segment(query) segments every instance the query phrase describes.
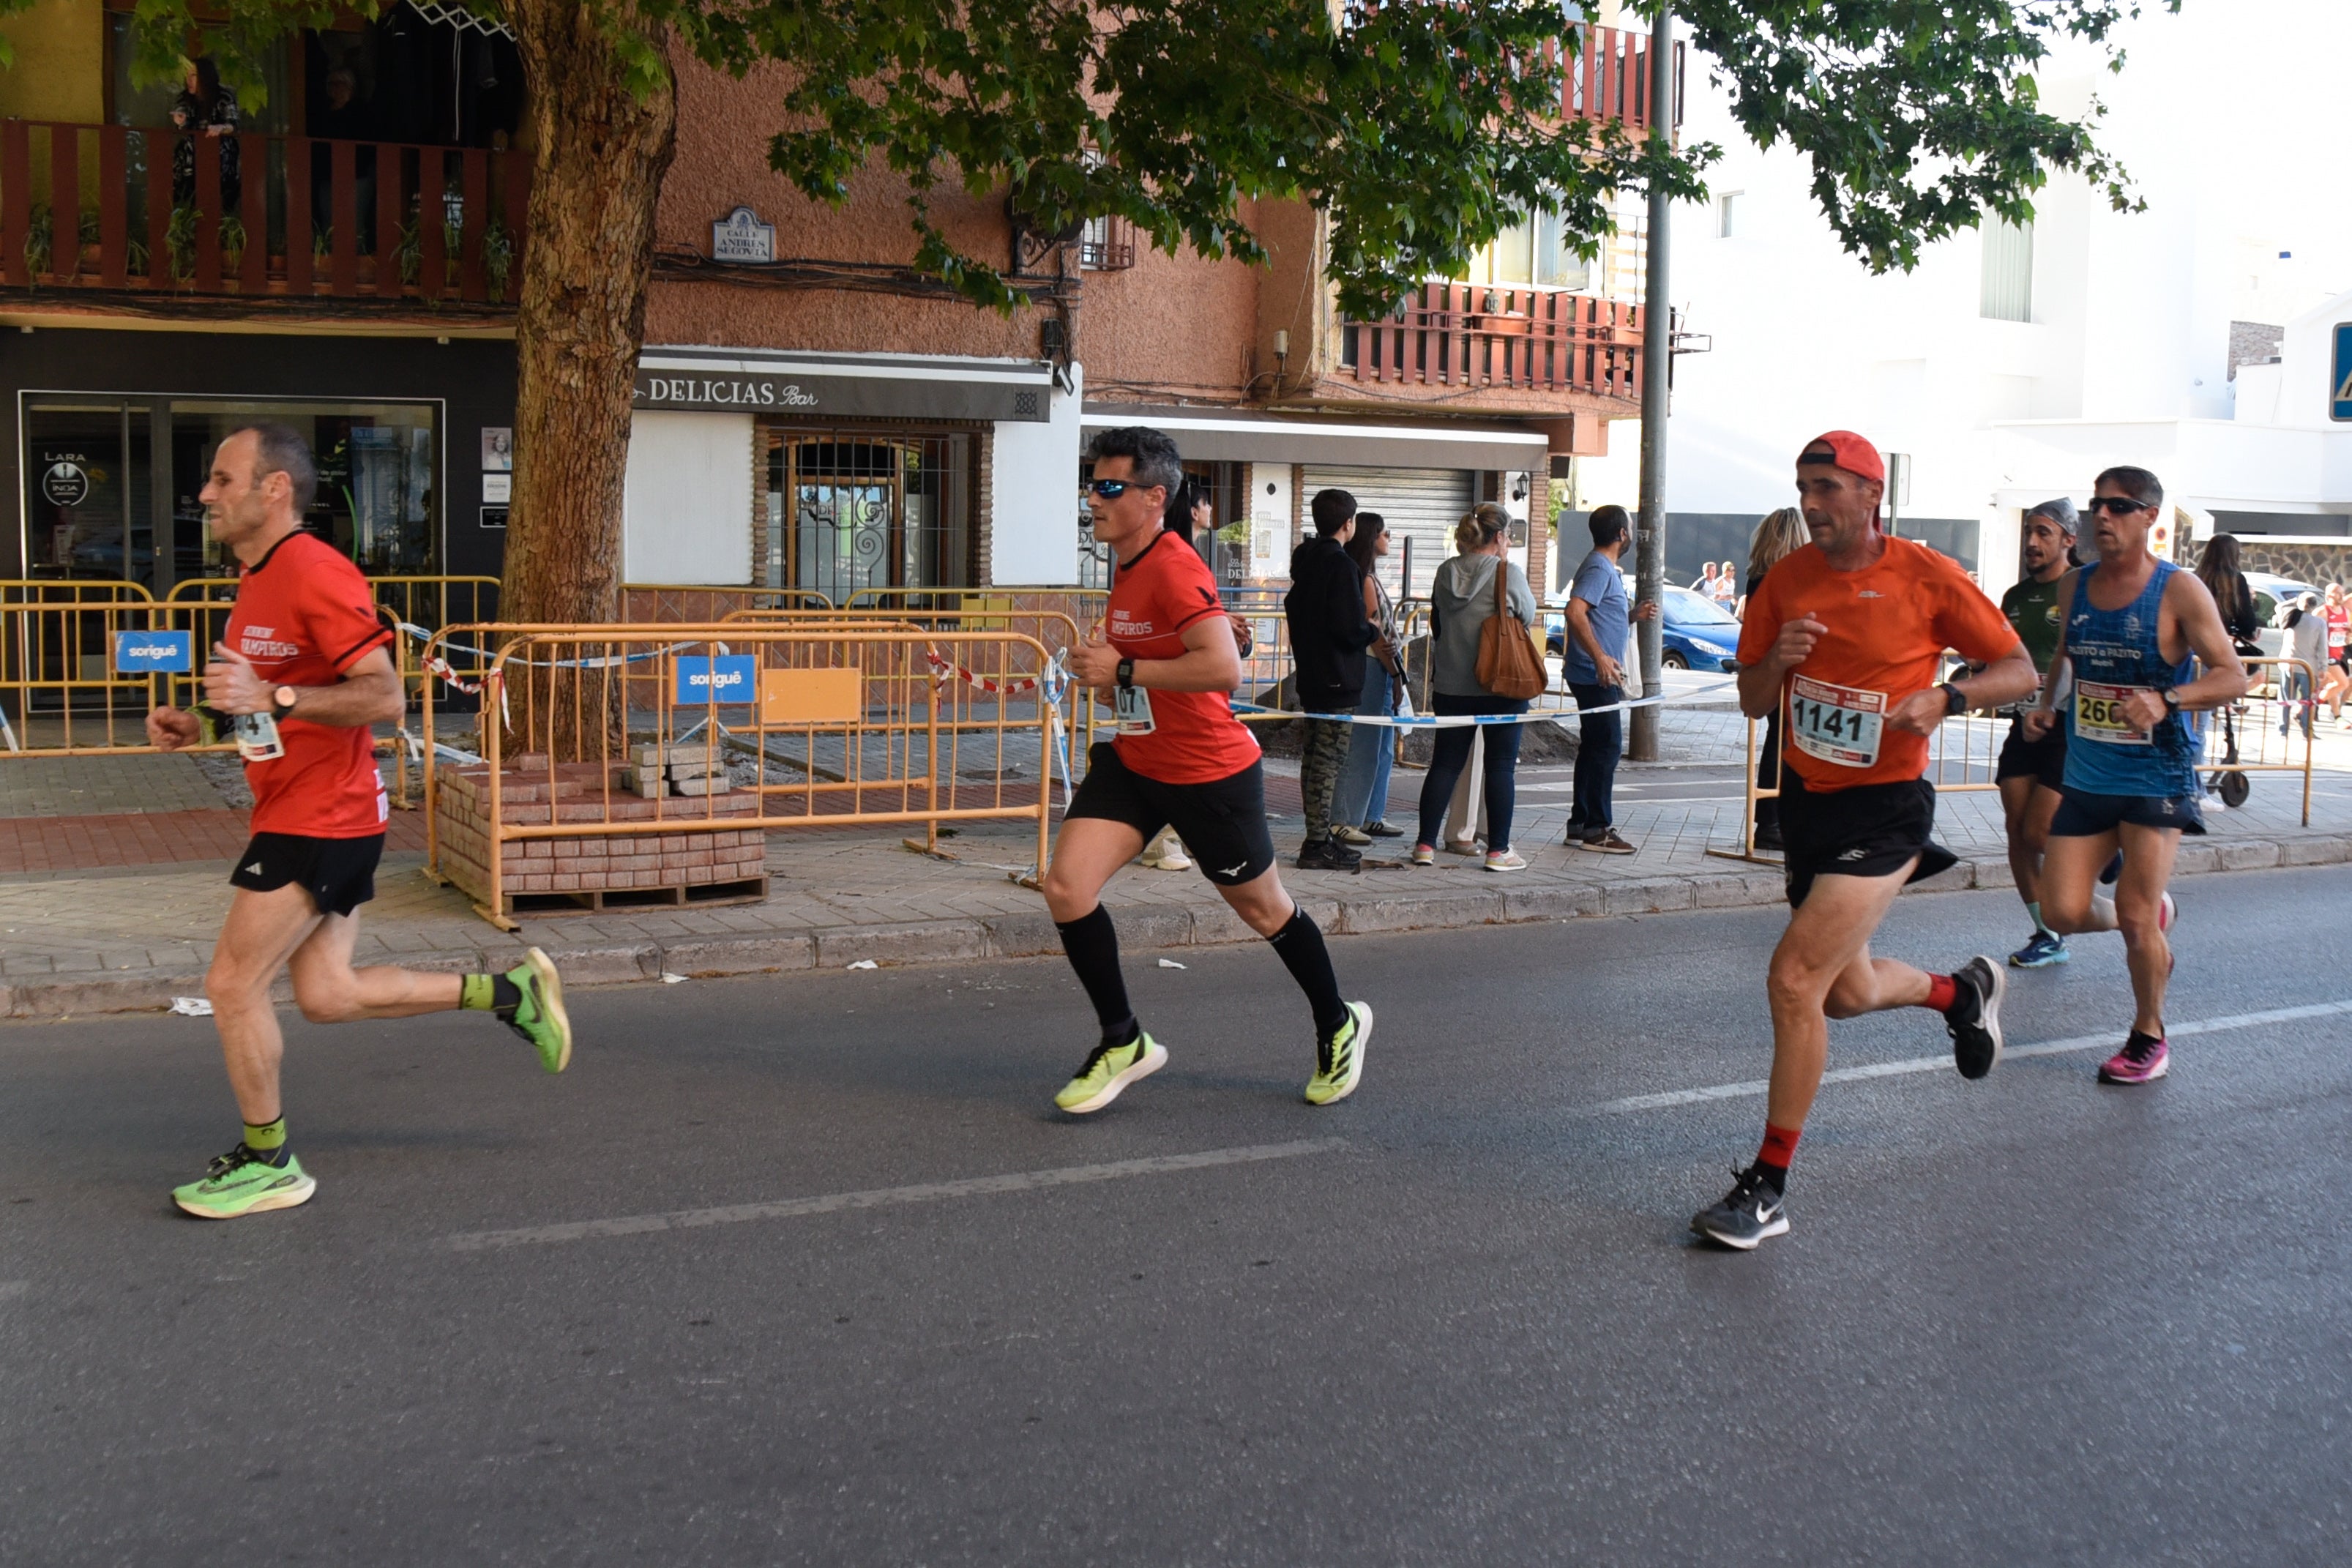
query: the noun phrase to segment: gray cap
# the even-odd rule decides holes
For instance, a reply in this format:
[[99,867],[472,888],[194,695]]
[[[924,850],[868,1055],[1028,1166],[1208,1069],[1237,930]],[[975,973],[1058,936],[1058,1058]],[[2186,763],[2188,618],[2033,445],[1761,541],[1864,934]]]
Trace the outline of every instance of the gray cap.
[[2079,532],[2079,520],[2077,510],[2071,500],[2062,496],[2028,508],[2024,515],[2029,518],[2037,515],[2045,516],[2055,521],[2065,535],[2074,536]]

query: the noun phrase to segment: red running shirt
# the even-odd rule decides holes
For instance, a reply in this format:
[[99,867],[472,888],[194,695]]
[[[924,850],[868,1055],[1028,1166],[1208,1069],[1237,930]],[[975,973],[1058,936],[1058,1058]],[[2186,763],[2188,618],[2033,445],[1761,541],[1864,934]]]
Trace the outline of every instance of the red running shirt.
[[1750,595],[1738,649],[1742,667],[1763,662],[1786,623],[1807,616],[1827,627],[1809,657],[1788,678],[1786,760],[1811,792],[1824,794],[1858,785],[1920,779],[1927,768],[1927,739],[1886,726],[1884,716],[1897,701],[1935,683],[1942,651],[1951,647],[1974,663],[2004,658],[2021,641],[2014,626],[1953,560],[1914,541],[1889,537],[1880,561],[1861,572],[1836,572],[1817,545],[1808,544],[1770,568]]
[[[1148,660],[1175,659],[1186,654],[1182,630],[1204,617],[1224,614],[1213,576],[1196,551],[1163,530],[1132,560],[1119,563],[1114,574],[1104,630],[1108,640],[1125,658]],[[1222,692],[1181,692],[1154,689],[1148,691],[1155,729],[1150,735],[1118,735],[1113,740],[1121,762],[1138,774],[1166,784],[1208,783],[1230,777],[1260,760],[1255,737],[1233,715],[1229,696]]]
[[[259,677],[271,686],[327,687],[334,685],[369,652],[389,645],[394,634],[377,617],[369,584],[350,559],[312,533],[298,530],[243,573],[223,641],[252,662]],[[268,762],[247,763],[245,775],[256,800],[251,830],[325,838],[358,838],[383,833],[387,818],[386,790],[373,759],[373,733],[366,726],[328,726],[289,716],[278,723],[285,755]]]

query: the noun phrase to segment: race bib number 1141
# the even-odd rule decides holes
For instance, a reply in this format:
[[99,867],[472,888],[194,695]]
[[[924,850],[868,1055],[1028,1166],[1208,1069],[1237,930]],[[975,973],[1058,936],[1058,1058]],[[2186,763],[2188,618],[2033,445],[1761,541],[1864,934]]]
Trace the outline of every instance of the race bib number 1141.
[[1800,750],[1811,756],[1842,766],[1866,768],[1878,762],[1888,700],[1886,694],[1819,681],[1799,675],[1793,679],[1790,696],[1791,736]]

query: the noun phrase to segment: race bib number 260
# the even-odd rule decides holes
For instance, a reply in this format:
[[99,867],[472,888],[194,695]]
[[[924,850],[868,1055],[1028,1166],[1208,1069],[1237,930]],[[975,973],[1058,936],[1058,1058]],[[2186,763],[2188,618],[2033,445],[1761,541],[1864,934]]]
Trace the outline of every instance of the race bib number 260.
[[1886,694],[1819,681],[1799,675],[1793,679],[1790,696],[1791,736],[1798,747],[1807,754],[1840,766],[1867,768],[1878,762],[1888,700]]
[[2133,723],[2126,714],[2126,701],[2134,691],[2151,689],[2106,684],[2084,680],[2077,682],[2074,696],[2074,732],[2078,738],[2111,744],[2149,746],[2153,744],[2149,732]]

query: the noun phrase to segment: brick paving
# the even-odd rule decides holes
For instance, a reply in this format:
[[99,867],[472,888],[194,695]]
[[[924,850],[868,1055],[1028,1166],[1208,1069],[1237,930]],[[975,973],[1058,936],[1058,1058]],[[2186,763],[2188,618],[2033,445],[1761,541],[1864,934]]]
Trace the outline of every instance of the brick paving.
[[[524,916],[520,933],[502,933],[477,916],[462,891],[429,882],[422,869],[420,814],[394,813],[394,837],[362,924],[359,960],[441,969],[510,966],[523,943],[545,946],[581,984],[882,962],[911,963],[1059,951],[1039,896],[1012,880],[1034,860],[1034,830],[1014,824],[970,826],[941,838],[952,860],[911,853],[899,845],[907,828],[792,830],[766,836],[770,898],[761,905]],[[1625,766],[1618,786],[1620,826],[1642,849],[1624,858],[1596,856],[1559,843],[1569,802],[1567,765],[1522,768],[1516,840],[1530,868],[1507,877],[1485,873],[1475,859],[1442,853],[1433,868],[1407,868],[1401,840],[1376,846],[1361,876],[1285,869],[1296,895],[1332,931],[1345,932],[1624,914],[1778,900],[1777,867],[1727,858],[1741,819],[1737,765],[1745,731],[1733,714],[1679,714],[1665,736],[1665,763]],[[54,863],[0,869],[0,1009],[20,1016],[158,1006],[195,991],[228,895],[226,858],[244,842],[242,814],[217,810],[43,814],[41,792],[16,784],[26,815],[0,819],[0,856],[49,845]],[[2322,773],[2309,829],[2298,825],[2299,778],[2260,775],[2243,810],[2210,809],[2212,837],[2183,845],[2182,872],[2352,860],[2352,771]],[[1249,934],[1199,875],[1129,868],[1105,894],[1130,950],[1248,940]],[[2009,885],[1997,795],[1984,790],[1941,796],[1938,837],[1964,860],[1925,889]],[[1277,848],[1294,850],[1300,832],[1295,763],[1270,759],[1268,801]],[[1411,824],[1423,774],[1398,770],[1389,819]],[[110,824],[115,859],[89,832],[91,823]],[[89,855],[75,865],[56,846]]]

